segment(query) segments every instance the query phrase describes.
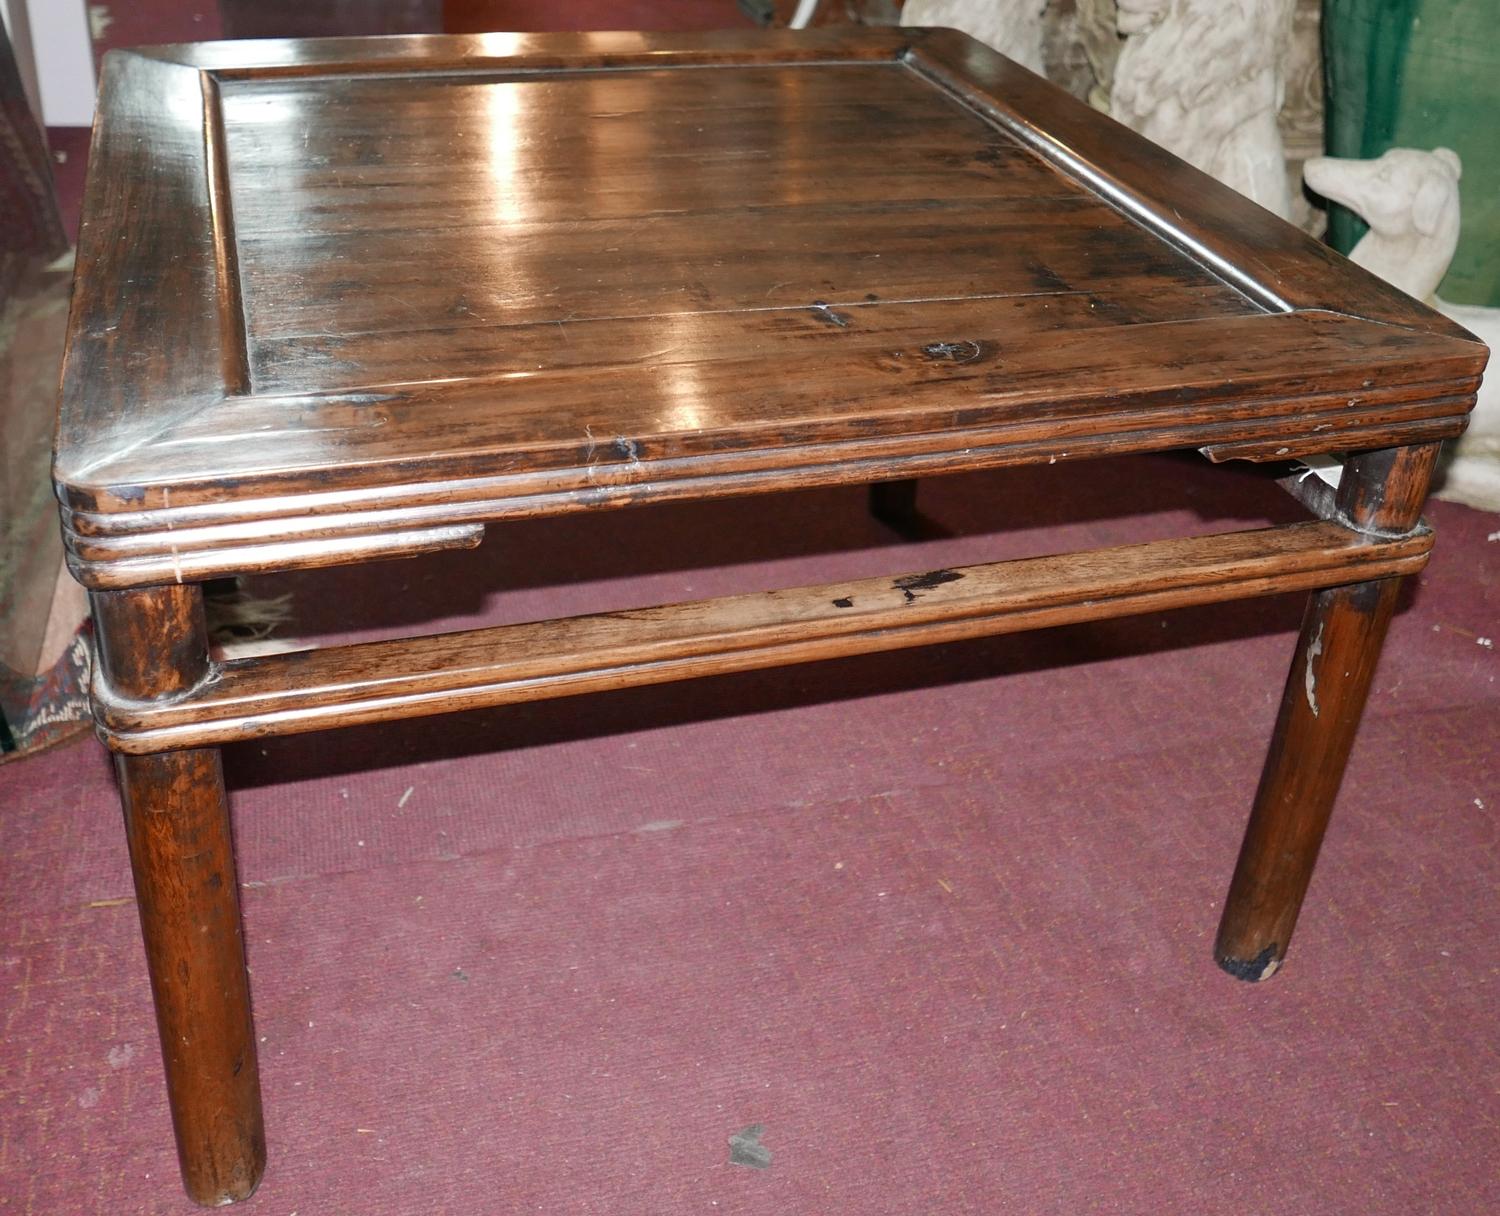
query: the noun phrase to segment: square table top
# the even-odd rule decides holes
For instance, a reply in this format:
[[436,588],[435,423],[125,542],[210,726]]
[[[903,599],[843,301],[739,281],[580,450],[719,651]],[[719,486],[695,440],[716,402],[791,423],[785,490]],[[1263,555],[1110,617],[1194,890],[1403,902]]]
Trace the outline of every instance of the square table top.
[[905,476],[965,467],[1188,446],[1252,458],[1423,441],[1461,431],[1486,351],[1469,335],[1222,186],[974,41],[949,30],[868,29],[795,33],[499,35],[200,44],[109,56],[84,208],[55,470],[75,572],[96,585],[133,585],[219,569],[210,552],[252,545],[261,564],[304,565],[459,542],[436,532],[512,516],[632,501]]

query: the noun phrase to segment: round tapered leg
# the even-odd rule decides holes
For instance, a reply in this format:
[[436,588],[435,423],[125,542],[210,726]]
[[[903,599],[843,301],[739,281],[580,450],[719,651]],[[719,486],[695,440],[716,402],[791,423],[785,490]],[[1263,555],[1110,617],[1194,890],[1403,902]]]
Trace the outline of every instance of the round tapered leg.
[[1269,978],[1280,966],[1310,880],[1357,729],[1399,587],[1397,578],[1319,592],[1312,598],[1306,614],[1270,750],[1224,910],[1214,953],[1221,967],[1238,978],[1253,981]]
[[[249,1197],[259,1182],[266,1160],[257,1060],[241,931],[237,876],[218,749],[202,749],[115,758],[137,900],[162,1049],[169,1101],[185,1189],[197,1203],[214,1206]],[[168,697],[193,686],[209,669],[200,593],[196,587],[167,587],[140,591],[97,593],[92,597],[102,677],[122,694],[142,699]]]
[[868,487],[869,511],[875,519],[900,534],[905,535],[915,530],[920,521],[916,503],[918,483],[916,478],[874,483]]
[[[1214,944],[1216,961],[1232,976],[1249,981],[1266,980],[1280,968],[1312,874],[1354,740],[1400,587],[1400,579],[1385,579],[1319,591],[1311,597],[1286,685],[1271,745]],[[1361,453],[1346,465],[1338,496],[1338,512],[1344,521],[1362,532],[1404,532],[1417,525],[1437,452],[1436,444]]]
[[266,1160],[257,1060],[241,934],[236,875],[217,749],[116,758],[140,919],[150,975],[180,1165],[187,1193],[199,1204],[217,1205],[248,1197],[259,1182]]

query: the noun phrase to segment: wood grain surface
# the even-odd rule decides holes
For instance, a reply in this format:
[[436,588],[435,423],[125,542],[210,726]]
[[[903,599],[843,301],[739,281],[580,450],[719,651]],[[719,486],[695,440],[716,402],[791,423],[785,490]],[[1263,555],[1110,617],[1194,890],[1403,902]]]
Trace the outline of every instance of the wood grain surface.
[[112,56],[106,67],[63,392],[56,472],[74,573],[95,588],[151,585],[244,570],[323,565],[478,541],[483,523],[526,515],[1178,447],[1253,459],[1439,439],[1461,431],[1486,356],[1482,345],[1225,189],[996,55],[952,32],[871,29],[765,33],[517,35],[210,44]]

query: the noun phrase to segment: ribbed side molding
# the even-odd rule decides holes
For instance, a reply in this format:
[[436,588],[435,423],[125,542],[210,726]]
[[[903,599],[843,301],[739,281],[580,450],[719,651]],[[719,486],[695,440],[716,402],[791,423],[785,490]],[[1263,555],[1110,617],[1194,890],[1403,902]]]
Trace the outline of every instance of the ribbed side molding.
[[203,581],[213,578],[268,571],[303,570],[368,561],[415,557],[448,549],[477,547],[485,537],[484,523],[460,522],[431,527],[297,539],[285,537],[259,544],[220,545],[196,550],[174,544],[168,531],[165,550],[101,563],[82,557],[65,522],[64,531],[67,564],[75,579],[93,591]]
[[920,645],[1412,573],[1424,566],[1432,538],[1426,530],[1377,543],[1335,523],[1311,523],[724,598],[639,610],[232,661],[215,669],[203,683],[176,699],[147,703],[121,698],[101,682],[94,690],[101,733],[114,750],[137,754],[571,695]]

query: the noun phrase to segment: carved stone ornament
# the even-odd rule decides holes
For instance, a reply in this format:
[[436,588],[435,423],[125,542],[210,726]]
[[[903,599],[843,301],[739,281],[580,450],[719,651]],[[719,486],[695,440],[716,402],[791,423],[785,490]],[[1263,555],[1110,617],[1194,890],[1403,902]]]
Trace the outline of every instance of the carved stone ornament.
[[1127,38],[1115,67],[1110,109],[1116,118],[1283,217],[1292,215],[1283,144],[1277,120],[1284,96],[1286,59],[1291,35],[1293,0],[1119,0],[1118,29]]
[[1043,14],[1048,6],[1047,0],[907,0],[902,11],[902,24],[906,26],[939,26],[959,29],[983,41],[1009,58],[1038,73],[1043,73]]

